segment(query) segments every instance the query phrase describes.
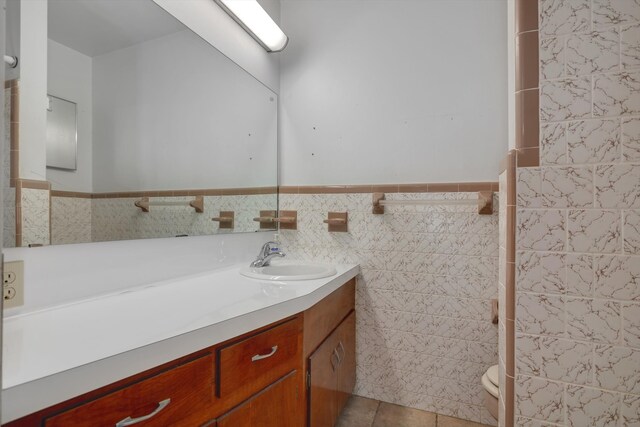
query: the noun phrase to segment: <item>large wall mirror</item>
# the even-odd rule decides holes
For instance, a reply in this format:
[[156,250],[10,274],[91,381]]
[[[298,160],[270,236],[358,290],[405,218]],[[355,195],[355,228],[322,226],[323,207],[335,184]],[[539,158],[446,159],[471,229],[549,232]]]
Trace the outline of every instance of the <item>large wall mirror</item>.
[[[17,203],[16,215],[5,215],[5,246],[96,242],[116,240],[260,231],[260,223],[253,220],[263,211],[277,211],[277,95],[150,0],[50,0],[48,4],[47,97],[75,106],[76,146],[67,149],[65,159],[47,159],[46,177],[37,184],[15,176],[6,177],[13,187],[7,190]],[[20,97],[20,78],[8,86],[5,102],[11,116],[12,100]],[[23,151],[22,142],[7,134],[4,139],[5,149]],[[60,125],[51,121],[47,125],[48,137],[57,133],[50,129]],[[46,155],[54,156],[49,140]],[[68,128],[57,136],[69,138]]]

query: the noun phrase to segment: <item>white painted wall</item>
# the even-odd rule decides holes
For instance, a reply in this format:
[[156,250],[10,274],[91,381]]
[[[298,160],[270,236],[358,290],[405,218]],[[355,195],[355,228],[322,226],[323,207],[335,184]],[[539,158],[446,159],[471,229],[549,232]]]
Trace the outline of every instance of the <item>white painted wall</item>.
[[[5,26],[6,30],[4,31],[5,41],[5,54],[12,56],[16,56],[20,59],[20,2],[16,1],[5,2],[5,15],[6,13]],[[5,68],[5,79],[7,80],[19,78],[20,60],[16,68]]]
[[[212,0],[152,0],[157,4],[174,16],[229,58],[275,92],[279,94],[279,53],[268,53]],[[261,0],[260,2],[276,22],[278,22],[279,6],[279,0]]]
[[73,102],[77,104],[77,170],[71,171],[53,169],[47,168],[47,178],[51,183],[54,190],[92,192],[92,62],[91,58],[52,40],[48,40],[48,94]]
[[20,120],[19,130],[20,136],[20,177],[25,179],[46,180],[46,143],[47,71],[47,0],[22,0],[20,14],[20,104],[19,108]]
[[187,30],[93,58],[93,190],[99,192],[206,188],[272,186],[277,184],[275,168],[277,161],[276,139],[277,100],[272,92],[244,72],[199,37]]
[[504,0],[411,0],[391,1],[369,0],[281,0],[281,26],[291,39],[281,58],[281,184],[288,185],[473,181],[496,181],[500,160],[507,150],[506,22],[507,6]]

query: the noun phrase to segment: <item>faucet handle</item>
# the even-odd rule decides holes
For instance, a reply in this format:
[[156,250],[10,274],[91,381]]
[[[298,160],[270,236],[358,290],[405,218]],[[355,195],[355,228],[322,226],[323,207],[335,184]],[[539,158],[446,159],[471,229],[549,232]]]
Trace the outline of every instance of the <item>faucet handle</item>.
[[270,241],[266,243],[262,247],[261,251],[260,256],[265,257],[269,255],[270,253],[275,252],[279,252],[278,242]]

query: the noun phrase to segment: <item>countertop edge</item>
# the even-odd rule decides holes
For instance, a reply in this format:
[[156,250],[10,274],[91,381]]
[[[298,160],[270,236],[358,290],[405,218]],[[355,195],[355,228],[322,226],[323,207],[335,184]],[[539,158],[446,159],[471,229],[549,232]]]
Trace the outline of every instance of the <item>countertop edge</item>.
[[85,393],[179,358],[251,331],[306,310],[358,275],[360,268],[356,265],[308,294],[232,318],[200,329],[138,348],[46,377],[8,388],[2,391],[2,424],[9,422]]

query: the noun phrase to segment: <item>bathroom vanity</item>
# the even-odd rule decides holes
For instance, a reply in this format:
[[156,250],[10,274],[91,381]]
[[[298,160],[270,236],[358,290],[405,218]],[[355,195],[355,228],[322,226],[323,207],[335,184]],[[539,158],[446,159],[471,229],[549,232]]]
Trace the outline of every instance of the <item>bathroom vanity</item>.
[[[338,266],[336,275],[320,280],[271,283],[244,278],[238,274],[239,267],[221,271],[205,277],[209,280],[211,313],[223,311],[224,320],[209,318],[209,325],[191,322],[192,331],[123,353],[58,372],[5,390],[10,402],[3,402],[15,414],[8,426],[88,426],[109,425],[126,426],[136,424],[154,426],[180,425],[191,426],[271,426],[333,425],[355,385],[355,278],[358,266]],[[226,278],[234,288],[251,285],[262,294],[262,302],[256,295],[235,306],[244,306],[244,313],[234,312],[225,301],[219,280]],[[182,355],[167,362],[121,377],[125,370],[116,367],[113,371],[105,372],[111,366],[139,365],[140,361],[152,360],[162,348],[175,348],[182,343],[191,343],[184,346]],[[61,319],[84,304],[109,304],[99,299],[43,312],[59,319],[57,327],[62,326]],[[194,301],[203,297],[198,290],[202,277],[179,284],[184,292],[192,292],[195,312],[200,309]],[[131,298],[161,288],[168,292],[176,291],[171,283],[149,289],[121,294],[107,298]],[[8,321],[8,329],[21,327],[23,332],[36,326],[28,322],[29,314]],[[102,386],[89,388],[92,373],[99,378],[121,378]],[[53,366],[58,358],[72,353],[59,348],[49,350]],[[36,406],[44,399],[39,394],[58,401],[43,409]],[[61,400],[67,389],[81,390],[84,386],[84,392]],[[196,351],[189,351],[194,342],[205,343],[208,337],[209,342]],[[31,400],[19,397],[38,389]],[[32,412],[27,407],[17,408],[10,404],[33,405]],[[7,345],[22,343],[14,341],[10,332]],[[232,333],[232,337],[217,342],[225,333]],[[180,325],[180,319],[173,314],[173,322]],[[217,280],[214,286],[210,281],[214,275]],[[17,411],[29,412],[15,417]],[[74,350],[83,351],[80,343]],[[119,358],[117,365],[108,362]],[[124,302],[112,300],[111,304]]]

